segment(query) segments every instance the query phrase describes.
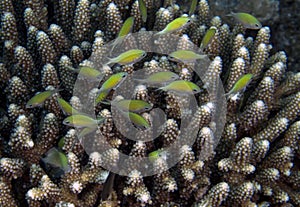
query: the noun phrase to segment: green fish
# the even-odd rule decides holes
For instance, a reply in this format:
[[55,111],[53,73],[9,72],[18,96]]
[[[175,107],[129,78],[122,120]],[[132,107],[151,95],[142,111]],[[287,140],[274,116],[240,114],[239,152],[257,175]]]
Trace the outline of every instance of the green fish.
[[202,59],[206,57],[206,55],[201,55],[194,52],[190,50],[178,50],[169,54],[168,58],[173,61],[180,62],[188,63],[193,62],[198,59]]
[[132,112],[122,112],[121,110],[122,115],[130,119],[130,120],[136,127],[144,129],[147,128],[151,127],[150,126],[149,122],[142,116],[136,113]]
[[213,26],[209,28],[206,33],[202,40],[200,45],[200,49],[202,49],[202,50],[206,48],[211,42],[213,38],[214,37],[217,30],[218,29],[214,26]]
[[98,95],[95,100],[95,103],[96,105],[101,102],[105,99],[112,89],[115,89],[124,81],[128,74],[127,72],[121,72],[112,75],[103,83],[99,91],[100,91]]
[[109,59],[107,65],[111,64],[115,64],[116,63],[122,65],[126,65],[135,63],[139,61],[145,57],[147,53],[143,50],[136,49],[132,49],[125,52],[124,52],[118,56],[114,58]]
[[154,163],[162,154],[164,151],[160,149],[158,150],[156,150],[148,154],[148,159],[149,157],[150,162]]
[[137,81],[150,84],[159,84],[168,82],[176,80],[180,77],[175,73],[168,71],[163,71],[161,72],[157,72],[150,75],[145,79],[136,79]]
[[242,24],[245,28],[252,29],[256,30],[261,28],[262,26],[262,25],[257,18],[251,15],[252,14],[245,13],[239,12],[241,13],[236,13],[230,12],[232,13],[227,15],[227,16],[231,16],[235,18],[236,20],[237,21]]
[[61,98],[57,98],[57,101],[60,107],[64,113],[65,115],[78,114],[79,112],[71,106],[68,102]]
[[58,89],[55,89],[53,90],[49,90],[42,92],[39,93],[34,96],[27,102],[26,107],[27,108],[33,108],[39,106],[40,106],[49,98],[54,94],[62,90]]
[[152,105],[147,102],[146,102],[142,100],[133,100],[123,99],[121,100],[113,101],[112,100],[111,105],[117,107],[119,110],[124,111],[138,112],[142,112],[148,110],[150,110],[152,107]]
[[105,101],[105,99],[108,95],[110,93],[111,89],[107,90],[105,90],[100,92],[97,97],[96,96],[95,103],[96,105],[103,101],[104,99]]
[[104,118],[97,119],[93,119],[93,118],[86,115],[79,114],[75,114],[75,115],[70,116],[66,118],[63,120],[63,124],[65,124],[65,125],[79,128],[88,127],[92,128],[97,126],[100,123],[104,121]]
[[181,16],[183,17],[179,17],[170,22],[163,30],[155,34],[156,35],[161,35],[170,33],[181,29],[188,25],[188,22],[189,24],[191,20],[190,18],[186,16]]
[[129,74],[126,72],[119,72],[121,73],[117,73],[110,76],[102,85],[100,89],[100,91],[104,91],[114,89],[118,87],[118,85],[122,83],[127,76]]
[[104,75],[104,74],[97,70],[91,67],[87,66],[79,66],[79,69],[76,69],[72,67],[68,66],[67,67],[67,68],[75,72],[80,74],[81,75],[82,75],[87,78],[93,80],[101,81],[103,79]]
[[53,147],[46,153],[46,157],[41,159],[43,160],[42,161],[54,167],[60,168],[61,169],[65,172],[68,172],[70,170],[70,166],[68,164],[68,160],[66,155],[62,152]]
[[192,16],[190,15],[194,14],[195,11],[197,6],[198,0],[192,0],[189,12],[189,16]]
[[246,74],[244,75],[235,83],[233,87],[229,92],[225,94],[227,96],[233,94],[235,94],[246,88],[246,87],[250,82],[253,76],[252,74]]
[[139,9],[141,13],[143,22],[146,22],[147,20],[147,8],[145,3],[144,0],[138,0]]
[[170,91],[181,94],[187,93],[185,94],[195,94],[200,92],[200,88],[195,84],[192,82],[184,80],[179,80],[172,82],[166,86],[158,88],[165,91]]
[[124,40],[125,36],[126,36],[131,32],[134,22],[134,17],[130,17],[126,19],[121,28],[119,32],[118,36],[114,42],[113,42],[111,51],[113,51],[116,46],[118,45]]
[[131,32],[134,22],[134,17],[130,17],[126,19],[121,28],[118,34],[119,39],[121,37],[123,37],[127,35]]

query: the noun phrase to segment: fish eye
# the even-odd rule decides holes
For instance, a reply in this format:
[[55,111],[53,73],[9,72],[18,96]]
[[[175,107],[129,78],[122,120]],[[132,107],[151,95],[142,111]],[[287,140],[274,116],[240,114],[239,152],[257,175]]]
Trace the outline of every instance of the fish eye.
[[128,75],[126,73],[122,75],[122,78],[124,78]]
[[65,123],[68,124],[70,123],[69,120],[66,120]]
[[198,90],[197,89],[193,89],[193,92],[198,92]]
[[255,23],[255,26],[258,28],[261,26],[257,23]]

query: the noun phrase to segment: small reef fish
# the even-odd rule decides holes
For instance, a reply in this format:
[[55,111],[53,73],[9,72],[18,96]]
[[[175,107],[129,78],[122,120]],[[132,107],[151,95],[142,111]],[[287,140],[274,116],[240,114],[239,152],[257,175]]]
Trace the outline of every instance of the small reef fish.
[[118,34],[118,36],[114,42],[113,41],[111,52],[113,51],[115,47],[121,43],[127,35],[131,32],[134,22],[134,17],[130,17],[126,19],[121,28]]
[[202,50],[206,48],[211,42],[213,40],[213,36],[214,37],[217,30],[218,29],[214,26],[213,26],[209,28],[203,38],[200,45],[200,49],[202,49]]
[[101,91],[98,95],[95,100],[95,104],[97,105],[98,104],[104,100],[105,100],[105,99],[108,95],[110,93],[111,89],[109,89],[107,90]]
[[121,111],[122,115],[130,119],[131,122],[137,127],[142,129],[146,129],[150,127],[150,125],[148,121],[142,116],[136,113],[132,112],[125,112]]
[[163,30],[155,34],[156,35],[161,35],[170,33],[176,31],[185,27],[189,24],[191,20],[190,18],[186,16],[181,16],[183,17],[179,17],[170,22]]
[[170,91],[181,94],[195,94],[200,92],[200,90],[199,86],[198,86],[192,82],[184,80],[179,80],[172,82],[166,86],[158,88],[165,91]]
[[161,155],[165,154],[163,150],[159,149],[160,150],[156,150],[148,154],[148,158],[150,162],[154,163],[160,156],[161,158]]
[[195,11],[197,6],[198,0],[192,0],[189,12],[189,16],[192,16],[190,15],[194,14]]
[[43,162],[48,164],[54,167],[60,168],[61,169],[65,172],[68,172],[70,170],[70,166],[68,164],[68,160],[65,154],[62,152],[58,150],[54,147],[53,147],[46,153],[46,157],[41,159]]
[[144,0],[138,0],[139,9],[141,13],[143,22],[146,22],[147,20],[147,8],[145,3]]
[[177,74],[169,71],[163,71],[161,72],[157,72],[150,75],[145,79],[134,79],[140,82],[151,84],[157,84],[166,83],[168,82],[177,80],[180,77]]
[[71,106],[68,102],[63,99],[58,97],[57,100],[58,103],[60,107],[65,115],[78,114],[79,112]]
[[232,94],[235,94],[241,91],[246,88],[246,87],[250,82],[253,76],[252,74],[246,74],[244,75],[237,81],[229,92],[224,95],[227,96]]
[[62,90],[58,89],[55,89],[53,90],[49,90],[42,92],[39,93],[34,96],[27,102],[26,107],[27,108],[33,108],[39,106],[40,106],[49,98],[54,94]]
[[121,37],[123,37],[127,35],[131,32],[134,22],[134,17],[130,17],[126,19],[119,32],[118,35],[119,39]]
[[104,74],[97,70],[91,67],[87,66],[79,66],[79,68],[78,69],[72,68],[74,67],[67,66],[67,68],[89,79],[100,81],[103,79],[104,75]]
[[105,99],[112,89],[115,89],[124,81],[128,74],[127,72],[122,72],[111,75],[104,83],[103,83],[99,91],[100,91],[95,100],[95,103],[96,105],[101,102]]
[[152,107],[152,105],[147,102],[146,102],[142,100],[137,100],[121,99],[123,100],[119,100],[113,101],[112,100],[111,105],[117,107],[119,110],[124,111],[138,112],[142,112],[148,110],[150,110]]
[[92,128],[97,126],[100,123],[104,121],[104,118],[94,119],[93,118],[86,115],[79,114],[75,114],[75,115],[70,116],[66,118],[63,120],[63,124],[65,124],[65,125],[79,128],[88,127]]
[[118,56],[114,58],[109,59],[107,65],[112,64],[116,64],[124,65],[133,64],[139,61],[145,57],[147,53],[143,50],[136,49],[132,49],[125,52],[124,52]]
[[252,29],[256,30],[261,28],[262,26],[258,19],[250,14],[241,12],[239,13],[235,13],[231,12],[233,13],[227,15],[227,16],[231,16],[233,17],[246,28],[248,29]]
[[194,52],[190,50],[178,50],[173,52],[168,55],[168,58],[173,61],[179,62],[181,61],[185,63],[193,62],[198,59],[202,59],[206,57],[206,55],[201,55]]
[[110,76],[102,85],[100,89],[100,91],[104,91],[114,89],[120,84],[121,84],[122,81],[127,77],[128,73],[126,72],[119,72],[121,73],[117,73]]

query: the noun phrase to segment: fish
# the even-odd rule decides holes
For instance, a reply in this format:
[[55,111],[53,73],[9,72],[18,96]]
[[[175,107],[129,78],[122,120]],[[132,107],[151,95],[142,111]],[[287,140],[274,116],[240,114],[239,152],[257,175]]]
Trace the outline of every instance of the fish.
[[197,6],[198,0],[192,0],[189,12],[189,16],[192,16],[190,15],[194,14],[195,11]]
[[138,0],[139,9],[141,13],[143,22],[146,22],[147,20],[147,8],[145,3],[144,0]]
[[206,48],[211,42],[213,40],[213,36],[214,37],[217,30],[218,29],[214,26],[213,26],[209,28],[203,38],[200,45],[200,49],[202,49],[202,50]]
[[172,82],[166,86],[158,88],[161,90],[168,91],[170,91],[181,94],[195,94],[200,92],[200,90],[199,86],[198,86],[192,82],[184,80],[179,80]]
[[148,154],[148,158],[150,162],[154,163],[161,155],[163,152],[163,150],[159,149],[160,150],[156,150]]
[[48,164],[54,167],[62,169],[65,173],[69,171],[70,171],[70,166],[69,166],[67,157],[64,153],[57,149],[58,148],[53,147],[46,153],[46,157],[41,159],[43,162]]
[[89,79],[94,80],[101,81],[103,78],[105,74],[103,73],[102,73],[94,68],[89,66],[79,66],[79,68],[78,69],[72,68],[74,67],[67,66],[67,68]]
[[113,101],[112,100],[111,105],[117,107],[119,110],[124,111],[138,112],[142,112],[148,110],[150,110],[152,107],[152,105],[147,102],[146,102],[142,100],[137,100],[121,99],[123,100]]
[[132,30],[134,22],[134,17],[130,17],[126,19],[121,28],[119,32],[117,37],[113,43],[112,46],[111,52],[113,51],[115,47],[121,43],[124,39]]
[[128,17],[123,24],[118,34],[119,39],[121,37],[123,37],[129,34],[132,30],[133,25],[134,23],[134,19],[136,18],[132,17]]
[[124,81],[128,74],[127,72],[121,72],[112,75],[104,82],[99,90],[99,94],[97,96],[95,100],[95,103],[96,105],[101,102],[105,99],[112,89],[115,89]]
[[86,115],[80,114],[77,114],[69,116],[63,120],[63,124],[65,124],[65,125],[79,128],[90,127],[90,128],[95,127],[100,123],[104,121],[104,118],[94,119],[93,118]]
[[180,77],[177,74],[170,71],[164,71],[160,72],[157,72],[150,75],[145,79],[134,79],[140,82],[151,84],[159,84],[168,82],[173,81],[178,79]]
[[39,106],[40,106],[49,98],[54,94],[62,90],[60,89],[55,89],[53,90],[49,90],[42,92],[39,93],[32,97],[26,104],[26,108],[33,108]]
[[188,63],[193,62],[198,59],[202,59],[206,57],[206,55],[202,55],[198,54],[193,51],[189,50],[178,50],[173,52],[168,55],[168,58],[173,61],[180,62]]
[[104,90],[99,93],[95,100],[95,105],[99,104],[101,101],[103,104],[103,100],[105,100],[105,99],[108,95],[110,93],[111,89],[107,90]]
[[243,75],[238,81],[237,81],[229,92],[224,95],[227,96],[228,96],[232,94],[235,94],[241,91],[246,88],[246,87],[250,82],[252,80],[253,74],[249,74],[251,73]]
[[191,21],[191,19],[190,18],[186,16],[181,16],[183,17],[179,17],[175,19],[168,24],[167,25],[163,30],[155,34],[156,35],[161,35],[170,33],[181,29],[187,26]]
[[113,186],[115,178],[115,173],[111,172],[109,172],[109,174],[103,186],[103,189],[101,195],[101,200],[104,201],[108,199],[112,192],[113,188]]
[[122,115],[130,119],[131,122],[137,127],[142,129],[146,129],[150,127],[150,125],[148,121],[142,116],[136,113],[132,112],[125,112],[121,111]]
[[126,72],[119,72],[121,73],[117,73],[110,76],[102,85],[100,89],[100,91],[104,91],[114,89],[127,77],[128,73]]
[[143,50],[136,49],[133,49],[129,50],[120,54],[120,55],[114,58],[109,59],[108,63],[106,63],[106,65],[113,64],[117,64],[115,63],[122,65],[126,65],[133,64],[139,61],[145,57],[147,53]]
[[250,29],[256,30],[261,28],[262,26],[262,25],[257,18],[250,14],[241,12],[237,13],[231,12],[232,13],[227,15],[227,16],[231,16],[235,18],[236,20],[237,21],[242,24],[245,28]]
[[68,102],[63,99],[58,97],[57,100],[58,103],[60,107],[65,115],[78,114],[79,114],[79,112],[71,106]]

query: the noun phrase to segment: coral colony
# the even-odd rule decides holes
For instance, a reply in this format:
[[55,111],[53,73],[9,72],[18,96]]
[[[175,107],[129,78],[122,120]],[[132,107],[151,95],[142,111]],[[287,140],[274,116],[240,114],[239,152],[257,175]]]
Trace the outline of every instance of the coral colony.
[[[243,12],[233,13],[228,16],[211,16],[207,0],[182,2],[151,0],[23,0],[0,0],[1,21],[0,96],[0,207],[25,206],[35,207],[42,206],[69,207],[136,206],[255,207],[283,207],[300,206],[300,172],[299,168],[300,150],[300,73],[288,72],[287,57],[283,51],[273,51],[270,41],[271,31],[251,15]],[[158,173],[146,176],[131,163],[127,176],[113,172],[103,167],[103,162],[118,165],[119,159],[118,152],[139,158],[145,157]],[[182,145],[177,152],[178,162],[169,167],[170,153],[164,153],[165,148],[188,137],[182,122],[182,113],[189,117],[189,122],[197,129],[195,142],[191,145]],[[133,33],[156,31],[152,37],[156,39],[157,47],[167,49],[171,47],[167,42],[169,35],[178,35],[176,53],[160,54],[156,52],[149,52],[147,36],[139,35],[137,40]],[[157,124],[153,112],[154,108],[160,108],[166,115],[166,120],[159,125],[164,126],[162,132],[156,139],[147,141],[153,126]],[[77,79],[83,79],[85,92],[81,95],[91,102],[98,100],[93,108],[94,118],[86,114],[86,104],[80,96],[73,93]],[[147,70],[147,75],[130,80],[136,84],[131,91],[132,97],[114,96],[115,91],[128,87],[123,84],[141,69]],[[227,105],[223,121],[225,126],[219,131],[218,124],[213,118],[219,110],[215,103],[217,97],[222,97]],[[122,123],[128,123],[136,129],[140,140],[130,140],[121,133]],[[191,68],[205,57],[209,60],[204,77],[199,77]],[[212,97],[208,89],[215,91],[217,79],[222,81],[223,93]],[[194,112],[185,107],[189,96],[195,97],[197,105]],[[83,140],[92,137],[93,144],[89,149],[98,149],[87,153]],[[106,141],[112,148],[106,151],[100,151]],[[113,51],[108,51],[106,45],[114,40]],[[126,24],[119,35],[124,22],[130,17],[133,23]],[[116,116],[120,117],[119,127],[114,120]],[[89,84],[97,82],[96,87],[88,88]],[[135,49],[136,42],[143,46]],[[115,117],[113,107],[118,112]],[[201,46],[200,52],[194,49]]]

